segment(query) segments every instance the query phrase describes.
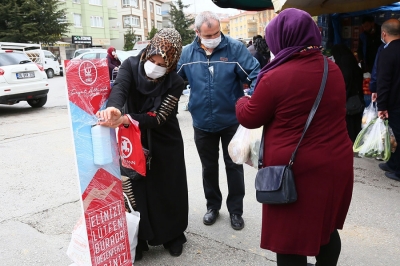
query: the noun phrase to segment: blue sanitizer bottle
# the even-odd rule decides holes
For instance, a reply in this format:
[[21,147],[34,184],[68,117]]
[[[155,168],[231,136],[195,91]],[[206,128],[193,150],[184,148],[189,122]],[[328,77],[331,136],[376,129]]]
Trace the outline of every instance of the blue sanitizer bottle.
[[96,125],[91,128],[93,151],[94,164],[102,166],[113,162],[112,154],[110,128],[98,125]]

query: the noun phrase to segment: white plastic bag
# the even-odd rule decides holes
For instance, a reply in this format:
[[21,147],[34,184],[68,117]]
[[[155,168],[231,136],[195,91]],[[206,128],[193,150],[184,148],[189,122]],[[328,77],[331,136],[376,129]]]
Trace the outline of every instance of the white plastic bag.
[[388,122],[381,119],[382,118],[378,118],[373,120],[360,132],[355,141],[353,147],[353,151],[358,153],[360,157],[374,158],[378,159],[382,159],[386,161],[389,159],[391,154],[390,139],[388,127]]
[[127,212],[126,213],[126,219],[128,230],[128,235],[130,247],[131,256],[132,260],[132,264],[134,263],[136,247],[138,243],[138,232],[140,217],[140,213],[135,211],[134,211],[128,198],[124,192],[124,197],[125,197],[130,209],[131,213]]
[[260,147],[262,134],[262,127],[259,128],[250,130],[250,157],[248,161],[245,163],[255,168],[256,169],[258,169],[258,163]]
[[362,120],[362,128],[364,128],[374,119],[378,117],[378,111],[375,103],[373,102],[371,102],[369,106],[365,108],[363,113]]
[[250,156],[250,130],[246,128],[241,125],[240,124],[236,132],[228,146],[228,152],[233,162],[237,164],[242,164],[249,160]]
[[74,262],[74,265],[81,266],[91,266],[91,258],[89,248],[88,238],[87,234],[85,220],[83,215],[78,220],[72,232],[71,240],[66,253],[70,259]]

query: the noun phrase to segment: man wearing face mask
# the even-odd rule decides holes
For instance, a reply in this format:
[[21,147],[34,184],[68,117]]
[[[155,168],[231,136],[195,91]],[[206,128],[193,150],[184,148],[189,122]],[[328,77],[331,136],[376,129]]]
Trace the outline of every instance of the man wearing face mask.
[[109,74],[110,80],[112,80],[116,78],[116,75],[120,65],[121,65],[121,61],[118,58],[115,48],[111,46],[107,50],[107,58],[109,70]]
[[[381,36],[382,40],[385,44],[384,48],[380,53],[377,66],[377,98],[378,116],[381,118],[388,119],[389,125],[392,129],[398,143],[400,139],[400,21],[396,19],[389,19],[383,23]],[[395,152],[391,154],[390,159],[385,163],[378,164],[380,168],[385,171],[385,176],[396,181],[400,181],[400,150],[398,147]]]
[[235,105],[237,100],[244,95],[241,82],[249,84],[250,94],[253,90],[259,69],[259,63],[249,52],[243,44],[222,34],[220,30],[220,22],[218,16],[212,12],[206,11],[199,14],[195,19],[195,28],[197,36],[193,42],[185,48],[178,63],[177,69],[179,74],[190,83],[191,91],[188,107],[193,119],[194,139],[202,165],[203,186],[207,204],[207,212],[203,218],[203,224],[208,225],[214,224],[218,216],[222,203],[222,196],[219,186],[219,168],[218,164],[219,152],[219,145],[221,140],[229,192],[226,202],[230,216],[232,229],[240,230],[244,227],[243,212],[243,199],[245,194],[243,166],[234,164],[228,153],[228,145],[239,126],[235,112]]
[[363,68],[364,72],[368,72],[371,73],[377,52],[379,47],[381,43],[380,37],[381,33],[380,25],[375,24],[373,16],[363,16],[362,21],[361,28],[362,26],[363,31],[360,35],[359,40],[359,44],[357,52],[358,56],[358,59],[361,64]]

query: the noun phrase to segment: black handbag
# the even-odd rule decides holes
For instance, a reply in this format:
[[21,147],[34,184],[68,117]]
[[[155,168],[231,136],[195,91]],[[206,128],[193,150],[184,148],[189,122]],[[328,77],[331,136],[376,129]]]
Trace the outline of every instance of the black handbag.
[[349,115],[353,115],[362,113],[365,107],[363,103],[358,95],[354,95],[354,96],[349,97],[346,102],[346,114]]
[[324,71],[321,86],[317,97],[310,113],[301,137],[289,161],[288,165],[270,166],[262,168],[263,164],[264,134],[265,127],[264,126],[260,147],[258,167],[259,169],[256,176],[255,183],[257,201],[264,204],[286,204],[295,202],[297,199],[297,194],[294,175],[292,168],[298,148],[313,118],[318,107],[323,94],[326,83],[328,71],[328,63],[326,58],[324,55]]

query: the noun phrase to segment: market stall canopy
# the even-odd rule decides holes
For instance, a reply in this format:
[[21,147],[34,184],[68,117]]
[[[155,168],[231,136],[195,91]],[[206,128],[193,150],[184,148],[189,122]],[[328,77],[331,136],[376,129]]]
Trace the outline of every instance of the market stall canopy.
[[212,0],[216,5],[222,8],[232,8],[251,11],[256,11],[269,9],[273,9],[274,7],[271,0]]
[[387,0],[212,0],[216,5],[222,8],[234,8],[244,10],[253,10],[251,11],[270,9],[274,8],[275,11],[278,12],[284,9],[292,7],[307,11],[309,13],[314,16],[323,14],[340,13],[344,13],[370,9],[398,2],[399,1]]
[[305,11],[309,13],[313,16],[324,14],[339,13],[344,13],[357,11],[370,9],[394,3],[399,1],[387,0],[272,0],[274,7],[275,11],[278,12],[284,9],[289,8],[297,8]]

